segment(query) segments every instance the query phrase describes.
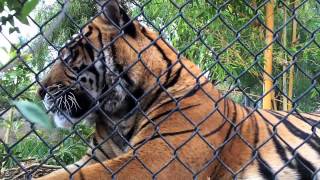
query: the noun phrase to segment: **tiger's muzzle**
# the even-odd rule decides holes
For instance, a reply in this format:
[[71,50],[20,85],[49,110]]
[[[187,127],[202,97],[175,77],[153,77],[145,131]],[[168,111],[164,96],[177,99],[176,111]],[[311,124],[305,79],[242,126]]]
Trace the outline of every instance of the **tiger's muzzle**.
[[43,99],[43,102],[47,110],[49,110],[53,115],[54,121],[57,126],[62,128],[71,127],[75,123],[84,118],[89,118],[94,110],[93,109],[95,102],[89,94],[81,87],[77,88],[65,86],[61,84],[57,84],[42,88],[41,87],[38,91],[39,96]]

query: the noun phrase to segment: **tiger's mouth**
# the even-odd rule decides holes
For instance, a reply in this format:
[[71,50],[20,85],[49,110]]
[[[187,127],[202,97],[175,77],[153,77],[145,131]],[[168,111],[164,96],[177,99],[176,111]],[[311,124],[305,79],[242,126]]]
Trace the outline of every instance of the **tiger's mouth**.
[[57,127],[66,128],[70,127],[82,119],[90,120],[92,116],[94,111],[93,106],[95,105],[94,101],[90,95],[80,88],[71,88],[65,87],[61,85],[56,85],[58,86],[48,87],[48,92],[45,96],[43,102],[47,110],[50,110],[53,115],[54,121]]

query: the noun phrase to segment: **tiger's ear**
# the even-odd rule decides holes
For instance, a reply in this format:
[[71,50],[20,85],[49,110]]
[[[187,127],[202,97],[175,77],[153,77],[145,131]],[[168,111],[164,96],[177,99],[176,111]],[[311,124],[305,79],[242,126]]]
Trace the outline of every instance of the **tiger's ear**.
[[98,7],[99,12],[103,11],[102,12],[102,15],[104,19],[111,24],[114,25],[114,24],[118,26],[127,34],[133,37],[137,36],[136,35],[136,30],[134,25],[131,20],[131,19],[127,14],[124,9],[121,8],[117,0],[100,0]]
[[100,0],[100,4],[98,6],[97,4],[99,12],[102,12],[102,16],[109,22],[112,24],[120,25],[121,14],[120,13],[120,8],[119,4],[117,0]]

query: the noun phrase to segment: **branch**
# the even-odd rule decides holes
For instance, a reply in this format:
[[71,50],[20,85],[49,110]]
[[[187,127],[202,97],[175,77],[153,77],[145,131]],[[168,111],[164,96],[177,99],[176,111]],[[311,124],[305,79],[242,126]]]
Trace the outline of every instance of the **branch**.
[[[43,164],[39,167],[43,168],[48,169],[61,169],[61,166],[50,165]],[[27,170],[32,169],[39,166],[40,164],[38,163],[34,163],[36,164],[33,164],[25,168]],[[17,175],[13,177],[13,179],[17,179],[22,176],[28,173],[29,172],[24,171],[22,172]]]
[[[70,1],[68,0],[64,0],[63,6],[61,11],[57,17],[58,18],[55,18],[53,23],[46,29],[48,30],[44,32],[43,35],[45,37],[49,40],[53,39],[52,38],[53,33],[61,24],[64,20],[66,16],[66,12],[67,12],[70,6]],[[32,47],[33,51],[38,51],[42,46],[45,41],[44,37],[43,40],[41,37],[38,42],[34,43],[34,46]]]

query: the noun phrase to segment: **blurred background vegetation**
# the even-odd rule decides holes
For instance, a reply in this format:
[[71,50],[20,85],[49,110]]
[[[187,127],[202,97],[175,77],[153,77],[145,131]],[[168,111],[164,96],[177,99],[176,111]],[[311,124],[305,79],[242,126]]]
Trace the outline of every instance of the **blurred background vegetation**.
[[[18,162],[23,162],[30,159],[40,162],[49,158],[46,164],[69,164],[80,158],[86,149],[86,141],[94,130],[81,124],[70,130],[61,130],[49,133],[40,128],[34,128],[35,125],[24,120],[10,104],[11,100],[27,100],[42,105],[40,101],[35,95],[38,82],[46,71],[50,63],[57,55],[59,48],[91,18],[95,15],[96,11],[94,0],[48,0],[36,1],[32,0],[22,1],[15,0],[11,1],[0,0],[1,37],[8,45],[1,47],[2,54],[8,56],[0,61],[0,132],[1,136],[0,151],[0,166],[2,175],[9,168],[20,166]],[[264,93],[263,88],[264,49],[266,48],[265,1],[258,0],[248,1],[235,0],[231,1],[217,0],[150,0],[135,1],[131,0],[122,0],[121,3],[132,17],[161,33],[177,50],[200,66],[207,73],[203,74],[211,79],[221,91],[239,103],[249,106],[262,107],[261,97]],[[292,100],[297,100],[293,107],[302,112],[309,112],[316,111],[320,106],[320,73],[320,31],[320,5],[318,1],[310,0],[299,2],[299,0],[275,0],[273,5],[274,17],[273,69],[272,74],[274,78],[273,109],[280,110],[290,110],[290,101],[286,99],[292,90]],[[26,36],[21,28],[26,26],[33,27],[31,35]],[[49,149],[55,147],[53,159]],[[27,3],[31,4],[27,10],[22,10]],[[67,140],[60,144],[61,139],[71,136]],[[8,157],[8,148],[13,155]]]

